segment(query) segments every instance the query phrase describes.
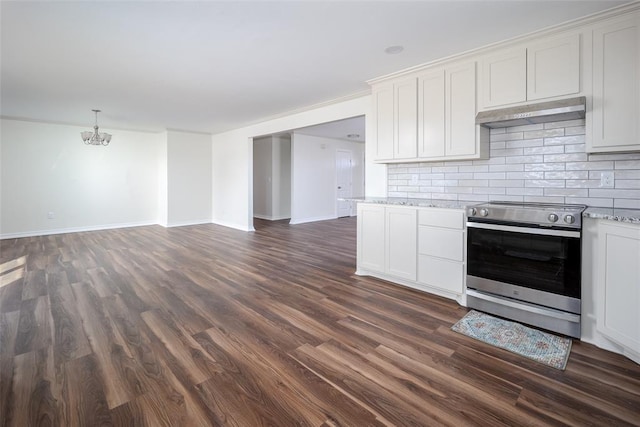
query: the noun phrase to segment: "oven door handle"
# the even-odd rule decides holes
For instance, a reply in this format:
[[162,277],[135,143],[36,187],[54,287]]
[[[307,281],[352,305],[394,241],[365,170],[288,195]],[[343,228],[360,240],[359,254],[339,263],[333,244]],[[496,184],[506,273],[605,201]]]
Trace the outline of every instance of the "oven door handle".
[[555,236],[574,238],[580,238],[580,231],[573,231],[552,229],[538,228],[522,227],[480,222],[471,222],[467,221],[467,227],[472,228],[478,228],[482,229],[503,231],[542,235]]

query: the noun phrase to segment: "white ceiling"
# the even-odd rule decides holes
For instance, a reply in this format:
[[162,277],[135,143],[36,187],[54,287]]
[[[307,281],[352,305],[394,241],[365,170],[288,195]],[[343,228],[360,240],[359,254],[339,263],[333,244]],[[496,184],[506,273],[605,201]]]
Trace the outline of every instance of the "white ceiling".
[[[175,129],[215,133],[253,123],[288,111],[369,90],[365,80],[613,7],[625,1],[475,1],[288,1],[167,2],[57,1],[37,2],[1,1],[0,113],[6,117],[85,125],[93,124],[93,108],[102,108],[99,124],[104,127],[152,130]],[[385,47],[403,45],[406,50],[398,55],[384,54]]]
[[365,120],[364,116],[360,116],[352,118],[325,123],[313,126],[296,129],[296,132],[307,135],[346,140],[354,142],[365,143]]

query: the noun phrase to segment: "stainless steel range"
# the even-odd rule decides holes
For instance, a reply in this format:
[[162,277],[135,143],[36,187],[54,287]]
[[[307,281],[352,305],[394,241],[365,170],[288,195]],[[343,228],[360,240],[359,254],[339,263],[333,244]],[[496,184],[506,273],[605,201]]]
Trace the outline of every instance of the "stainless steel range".
[[467,303],[470,307],[573,337],[580,338],[581,288],[581,241],[582,213],[587,206],[581,205],[518,203],[494,201],[470,207],[467,213]]

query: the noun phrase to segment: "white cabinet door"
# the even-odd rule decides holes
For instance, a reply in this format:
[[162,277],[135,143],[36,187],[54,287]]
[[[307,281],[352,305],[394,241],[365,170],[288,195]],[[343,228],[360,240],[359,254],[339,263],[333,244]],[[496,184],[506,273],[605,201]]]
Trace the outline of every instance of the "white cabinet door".
[[635,352],[640,354],[640,225],[619,223],[610,221],[600,221],[598,225],[598,264],[596,282],[598,302],[597,326],[599,331],[613,341]]
[[374,117],[373,120],[374,136],[376,143],[376,160],[386,160],[393,159],[394,153],[394,89],[392,84],[377,86],[372,92]]
[[366,269],[371,271],[383,273],[385,269],[385,207],[381,205],[376,205],[359,203],[357,209],[358,216],[357,221],[357,241],[357,257],[358,267]]
[[425,255],[461,262],[464,261],[464,249],[463,232],[458,230],[439,228],[440,227],[419,226],[419,253]]
[[434,157],[443,157],[445,154],[445,73],[444,68],[427,74],[421,75],[418,80],[418,156],[423,158]]
[[640,150],[640,12],[632,18],[615,21],[604,26],[596,28],[593,32],[593,77],[592,130],[587,139],[587,152],[611,152]]
[[391,275],[401,278],[415,281],[417,272],[417,211],[415,208],[389,207],[386,210],[386,227],[385,231],[386,243],[386,272]]
[[446,135],[445,156],[475,156],[478,152],[475,118],[476,112],[476,62],[470,62],[457,67],[446,70],[446,91],[445,102],[446,106],[445,117]]
[[423,255],[419,255],[418,280],[420,283],[460,295],[464,290],[464,276],[465,272],[463,263],[446,260]]
[[528,46],[527,51],[527,100],[534,100],[565,95],[576,94],[580,92],[580,34],[575,34],[570,36],[545,41]]
[[394,159],[411,159],[417,157],[417,84],[416,77],[394,83],[395,101],[395,116],[394,123],[395,127],[394,148]]
[[483,108],[493,107],[526,101],[527,91],[526,81],[527,61],[527,52],[525,48],[519,48],[503,52],[484,58],[481,63],[481,104]]

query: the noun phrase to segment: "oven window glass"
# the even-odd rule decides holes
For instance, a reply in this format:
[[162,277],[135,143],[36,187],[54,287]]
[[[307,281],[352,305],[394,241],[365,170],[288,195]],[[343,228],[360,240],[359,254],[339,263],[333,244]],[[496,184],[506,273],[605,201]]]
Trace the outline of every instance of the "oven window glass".
[[468,275],[479,277],[576,298],[580,298],[581,257],[580,238],[574,238],[482,229],[468,227]]

